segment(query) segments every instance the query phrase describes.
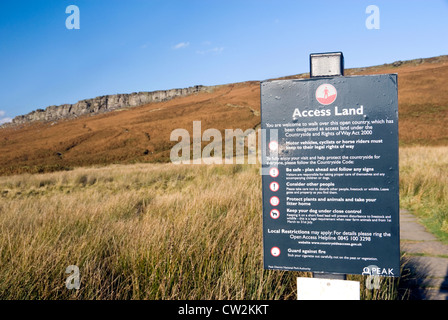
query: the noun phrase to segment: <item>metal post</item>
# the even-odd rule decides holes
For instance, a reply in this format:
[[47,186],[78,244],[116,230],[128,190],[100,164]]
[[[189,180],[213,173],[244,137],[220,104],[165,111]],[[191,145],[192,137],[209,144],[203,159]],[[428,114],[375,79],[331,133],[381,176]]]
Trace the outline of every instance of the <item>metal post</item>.
[[345,280],[347,279],[346,274],[327,273],[321,273],[313,272],[313,278],[326,279],[341,280]]

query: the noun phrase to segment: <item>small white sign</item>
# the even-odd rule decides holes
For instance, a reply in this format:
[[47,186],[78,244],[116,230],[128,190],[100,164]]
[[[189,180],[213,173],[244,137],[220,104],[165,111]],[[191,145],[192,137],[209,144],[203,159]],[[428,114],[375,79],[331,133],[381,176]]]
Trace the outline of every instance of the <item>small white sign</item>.
[[297,280],[297,299],[300,300],[360,300],[360,282],[356,281],[339,280],[315,278],[298,277]]

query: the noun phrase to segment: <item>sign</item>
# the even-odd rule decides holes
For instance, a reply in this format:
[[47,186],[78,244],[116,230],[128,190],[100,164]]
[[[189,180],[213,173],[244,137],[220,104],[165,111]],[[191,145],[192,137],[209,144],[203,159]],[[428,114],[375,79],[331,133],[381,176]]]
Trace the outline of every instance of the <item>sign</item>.
[[266,141],[262,144],[263,188],[263,227],[264,269],[351,274],[363,274],[367,268],[374,266],[383,271],[385,276],[399,276],[400,270],[399,228],[398,109],[397,74],[367,76],[333,77],[299,80],[265,81],[261,83],[261,127],[266,133]]
[[299,277],[297,280],[297,300],[360,300],[360,283],[356,281],[322,279]]

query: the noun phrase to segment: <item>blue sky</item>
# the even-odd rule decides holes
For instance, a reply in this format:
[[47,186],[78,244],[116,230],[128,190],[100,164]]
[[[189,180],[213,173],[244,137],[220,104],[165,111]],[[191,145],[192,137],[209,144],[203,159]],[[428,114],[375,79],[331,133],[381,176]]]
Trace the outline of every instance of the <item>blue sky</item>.
[[[75,103],[80,100],[107,94],[126,93],[186,87],[196,85],[213,85],[285,76],[309,71],[309,54],[316,52],[343,51],[346,68],[378,65],[395,61],[436,56],[448,53],[448,0],[368,0],[316,0],[310,1],[290,0],[49,0],[0,0],[0,123],[39,108],[67,103]],[[66,8],[70,5],[77,5],[80,11],[80,30],[66,29]],[[380,30],[367,30],[365,22],[369,15],[365,13],[368,5],[376,5],[380,11]]]

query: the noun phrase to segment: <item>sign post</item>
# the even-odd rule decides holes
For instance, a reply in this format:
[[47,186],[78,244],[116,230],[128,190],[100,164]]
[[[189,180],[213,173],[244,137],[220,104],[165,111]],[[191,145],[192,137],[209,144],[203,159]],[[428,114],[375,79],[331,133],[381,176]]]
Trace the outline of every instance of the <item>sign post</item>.
[[[359,284],[351,285],[349,281],[343,281],[346,274],[363,274],[394,277],[400,274],[398,163],[398,101],[397,78],[396,74],[344,77],[342,52],[310,55],[311,79],[300,80],[265,81],[261,83],[261,127],[265,133],[266,141],[262,147],[263,197],[263,229],[264,269],[313,272],[315,293],[324,300],[322,289],[335,288],[338,292],[337,299],[344,299],[340,288],[348,288],[359,293]],[[304,292],[310,283],[309,279],[302,281]],[[305,298],[299,289],[298,299]],[[346,298],[357,296],[347,292]],[[318,282],[324,285],[318,290]]]

